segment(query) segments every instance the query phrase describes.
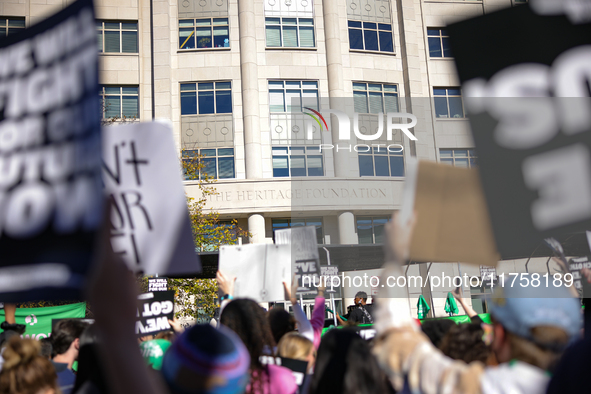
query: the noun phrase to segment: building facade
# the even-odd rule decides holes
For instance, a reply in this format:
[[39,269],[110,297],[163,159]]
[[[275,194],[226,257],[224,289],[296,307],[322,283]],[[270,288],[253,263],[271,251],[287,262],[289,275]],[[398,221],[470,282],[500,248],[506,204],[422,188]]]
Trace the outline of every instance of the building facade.
[[[445,27],[452,22],[524,3],[518,0],[96,0],[96,13],[102,89],[106,117],[129,117],[144,120],[164,118],[172,121],[176,144],[186,157],[202,155],[207,173],[217,178],[217,195],[209,197],[208,207],[220,212],[222,219],[237,219],[240,226],[249,230],[251,238],[242,242],[273,242],[273,230],[300,225],[316,225],[319,245],[380,245],[383,241],[383,229],[392,212],[400,208],[406,161],[410,156],[472,168],[477,162]],[[335,118],[325,114],[326,124],[303,112],[348,106],[359,115],[361,134],[372,135],[379,126],[379,113],[411,113],[418,119],[412,130],[415,141],[398,129],[389,140],[387,133],[372,141],[357,137],[341,141]],[[0,4],[0,34],[8,34],[35,23],[69,4],[71,0],[3,0]],[[411,265],[408,275],[466,273],[480,277],[479,267],[466,264]],[[419,293],[430,295],[437,316],[443,316],[444,297],[454,286],[435,287],[410,287],[408,301],[415,309]],[[526,264],[525,260],[500,262],[497,272],[548,272],[546,259],[532,259]],[[485,286],[466,286],[478,312],[486,309],[479,300],[491,290]],[[342,289],[339,298],[346,306],[357,290],[376,291],[366,284]],[[185,184],[188,196],[199,197],[198,180],[187,177]],[[359,254],[361,273],[377,276],[381,270],[363,265],[364,254]]]

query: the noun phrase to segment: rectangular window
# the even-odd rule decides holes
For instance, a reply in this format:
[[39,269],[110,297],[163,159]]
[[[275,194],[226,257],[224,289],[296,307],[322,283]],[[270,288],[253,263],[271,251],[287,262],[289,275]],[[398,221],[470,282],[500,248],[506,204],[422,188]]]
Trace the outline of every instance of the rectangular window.
[[354,109],[356,113],[370,113],[375,114],[393,112],[398,112],[398,99],[397,86],[388,84],[380,84],[357,82],[353,82]]
[[0,38],[4,37],[8,35],[16,33],[25,29],[25,17],[0,17]]
[[428,28],[427,32],[428,40],[429,52],[429,56],[433,58],[452,57],[449,45],[449,37],[445,29],[432,28]]
[[179,20],[179,49],[196,49],[218,48],[229,47],[229,31],[228,18],[202,18],[198,19],[183,19]]
[[311,18],[291,18],[270,17],[265,18],[266,42],[266,47],[294,47],[311,48],[315,47],[314,28],[314,20]]
[[461,88],[433,88],[434,101],[436,116],[438,118],[465,118],[465,113],[463,107],[463,103],[461,95]]
[[314,81],[269,81],[269,93],[270,113],[303,112],[304,107],[318,109],[318,82]]
[[234,148],[214,148],[208,149],[183,150],[183,169],[185,180],[190,180],[205,179],[207,176],[215,179],[222,179],[235,178],[234,155]]
[[358,216],[356,220],[358,239],[358,244],[384,244],[384,226],[391,218],[386,216],[380,217]]
[[308,147],[272,147],[273,177],[321,176],[324,176],[323,163],[323,157],[318,146],[312,146]]
[[456,167],[470,168],[477,167],[477,158],[474,149],[440,149],[440,160],[442,163],[446,163]]
[[298,218],[272,219],[273,240],[275,240],[275,230],[291,228],[295,227],[312,226],[316,226],[317,240],[317,244],[324,244],[323,237],[323,222],[321,217],[317,218]]
[[181,97],[181,115],[212,114],[232,113],[231,84],[230,80],[222,82],[210,82],[188,83],[181,83],[180,89]]
[[138,53],[138,22],[104,21],[96,21],[99,53]]
[[139,119],[139,86],[101,86],[101,96],[103,107],[103,118],[108,119]]
[[389,151],[387,147],[376,147],[370,148],[366,151],[360,148],[358,154],[360,176],[404,176],[404,163],[403,152],[396,147],[392,146]]
[[371,51],[388,52],[393,52],[393,46],[392,25],[388,24],[371,22],[353,21],[348,21],[350,49]]

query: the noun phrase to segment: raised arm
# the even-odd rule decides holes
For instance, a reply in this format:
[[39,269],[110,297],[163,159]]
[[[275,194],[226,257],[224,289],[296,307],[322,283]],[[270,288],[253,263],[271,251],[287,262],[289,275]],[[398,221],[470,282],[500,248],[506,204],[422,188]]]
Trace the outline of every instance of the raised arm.
[[311,324],[301,307],[297,300],[296,294],[297,290],[297,281],[292,279],[292,284],[291,289],[286,282],[283,282],[285,295],[285,299],[291,302],[294,314],[297,324],[299,334],[303,336],[312,341],[314,340],[314,332]]
[[313,342],[316,349],[319,347],[321,339],[322,331],[324,327],[325,305],[325,299],[324,294],[326,287],[324,286],[322,287],[318,287],[318,293],[315,299],[314,309],[312,315],[311,324],[314,331],[314,338]]
[[471,318],[472,318],[478,315],[471,306],[466,303],[462,296],[463,296],[461,287],[457,287],[452,293],[456,299],[460,304],[464,310],[467,315]]

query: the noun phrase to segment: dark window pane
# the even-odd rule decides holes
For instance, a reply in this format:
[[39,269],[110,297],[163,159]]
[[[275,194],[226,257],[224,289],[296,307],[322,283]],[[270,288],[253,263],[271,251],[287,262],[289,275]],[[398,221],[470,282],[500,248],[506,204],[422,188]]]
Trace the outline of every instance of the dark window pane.
[[120,100],[121,100],[120,96],[105,96],[105,118],[117,118],[121,116],[120,113]]
[[229,35],[228,28],[227,26],[223,26],[221,27],[214,27],[214,47],[229,47]]
[[218,158],[219,172],[219,178],[222,179],[229,178],[233,178],[235,177],[234,172],[234,158],[232,157],[225,157],[223,158]]
[[290,158],[291,176],[306,176],[305,156],[293,156],[293,154]]
[[199,114],[214,114],[214,96],[213,98],[214,92],[212,91],[199,91]]
[[436,88],[433,89],[434,95],[441,95],[445,96],[446,94],[446,89]]
[[138,53],[137,35],[137,31],[125,31],[123,32],[122,33],[122,52],[125,53]]
[[322,156],[318,156],[314,155],[315,156],[308,156],[308,176],[323,176],[323,161]]
[[232,113],[231,96],[231,91],[223,90],[225,91],[216,91],[216,113]]
[[361,22],[357,21],[348,21],[348,26],[350,27],[354,27],[361,28]]
[[104,25],[105,29],[119,29],[120,27],[120,23],[118,22],[105,22]]
[[212,46],[211,32],[211,28],[207,27],[196,27],[196,34],[197,48],[211,48]]
[[373,159],[371,155],[359,155],[359,164],[360,176],[374,176],[373,165]]
[[375,162],[375,175],[378,176],[389,176],[388,160],[388,156],[374,156]]
[[289,175],[288,161],[288,157],[286,156],[273,156],[273,177],[288,177]]
[[23,19],[9,19],[8,22],[8,26],[11,27],[24,28],[25,26],[25,20]]
[[429,53],[430,57],[442,57],[442,53],[441,48],[440,39],[436,37],[429,37],[428,39],[429,49]]
[[137,95],[139,91],[139,88],[137,87],[132,87],[126,86],[128,87],[122,87],[122,94],[126,95],[127,94],[133,94]]
[[453,56],[451,52],[449,42],[449,38],[447,37],[443,37],[445,38],[442,38],[443,51],[444,57],[453,57]]
[[214,88],[214,83],[212,82],[208,82],[210,83],[199,83],[198,86],[198,90],[213,90]]
[[373,50],[378,51],[378,46],[377,31],[365,30],[364,31],[364,36],[365,50]]
[[234,152],[234,149],[232,148],[221,148],[219,149],[218,150],[218,156],[233,156]]
[[269,47],[280,47],[281,45],[281,27],[279,26],[267,26],[266,29],[266,46]]
[[404,176],[404,161],[402,156],[390,156],[390,175],[393,176]]
[[446,118],[449,116],[447,106],[447,99],[444,97],[436,97],[434,98],[436,117],[441,118]]
[[380,51],[387,52],[393,52],[392,34],[389,32],[379,32],[379,39]]
[[105,40],[105,46],[104,51],[108,53],[116,53],[120,52],[120,33],[117,31],[106,31],[104,32]]
[[363,42],[362,31],[358,29],[351,29],[350,27],[349,32],[350,49],[358,49],[362,50],[363,48]]
[[137,30],[137,23],[129,22],[122,22],[122,24],[121,25],[123,30]]
[[430,36],[439,36],[440,32],[439,34],[440,30],[438,29],[428,29],[427,33],[429,37]]
[[359,244],[373,244],[373,238],[372,229],[371,225],[367,227],[365,226],[362,227],[358,226],[358,240]]
[[197,114],[197,100],[195,92],[181,92],[181,114],[186,115]]
[[192,83],[188,84],[181,84],[180,89],[182,91],[187,91],[196,90],[196,84]]
[[231,87],[231,82],[216,82],[215,85],[216,89],[230,89]]
[[392,29],[390,24],[380,24],[382,23],[378,24],[378,29],[380,30],[384,30],[391,31],[391,29]]
[[450,117],[455,118],[463,118],[464,116],[461,97],[450,97],[449,99],[450,113]]
[[122,116],[129,118],[138,118],[138,113],[139,105],[138,96],[122,96]]
[[195,48],[195,39],[194,30],[191,26],[191,28],[180,28],[179,31],[179,39],[180,49],[190,49]]
[[204,166],[201,170],[201,179],[205,178],[205,175],[212,177],[217,178],[216,163],[216,159],[214,158],[204,158],[206,159],[202,159],[202,164],[203,162]]
[[[103,52],[103,38],[102,33],[100,30],[98,33],[97,31],[98,46],[98,50],[99,52]],[[4,34],[4,31],[2,30],[0,30],[0,35],[1,37],[3,32]]]
[[216,150],[214,149],[202,149],[200,153],[201,153],[202,156],[207,157],[215,157],[216,155]]
[[364,22],[363,25],[364,28],[371,29],[375,29],[377,28],[376,23],[370,22]]
[[461,95],[461,89],[455,89],[449,88],[451,89],[447,89],[448,95],[457,95],[457,96]]

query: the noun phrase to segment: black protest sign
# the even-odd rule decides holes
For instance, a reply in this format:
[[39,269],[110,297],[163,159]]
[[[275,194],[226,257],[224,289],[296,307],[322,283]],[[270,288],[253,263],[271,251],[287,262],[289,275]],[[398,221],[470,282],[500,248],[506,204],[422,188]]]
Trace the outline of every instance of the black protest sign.
[[448,26],[451,48],[454,55],[463,90],[464,104],[469,115],[483,185],[497,246],[503,259],[527,257],[547,238],[591,227],[591,104],[589,100],[589,76],[591,72],[591,23],[575,24],[570,21],[571,15],[544,15],[534,12],[529,4],[489,14]]
[[135,331],[137,335],[142,336],[152,335],[164,331],[173,330],[168,321],[174,319],[174,291],[161,291],[157,292],[151,292],[142,294],[138,296],[139,303]]
[[96,231],[100,225],[102,217],[100,113],[98,82],[98,58],[92,0],[79,0],[55,15],[30,28],[0,40],[0,298],[4,301],[22,301],[34,299],[79,299],[91,259]]
[[148,281],[148,292],[159,291],[167,291],[168,289],[167,282],[167,278],[164,278],[161,277],[157,278],[149,278]]
[[[591,263],[590,256],[582,256],[584,257],[573,258],[568,261],[568,268],[570,272],[573,276],[573,283],[576,289],[580,291],[584,288],[584,280],[581,275],[581,270],[584,268],[591,269]],[[584,295],[588,298],[591,295],[589,294]]]

